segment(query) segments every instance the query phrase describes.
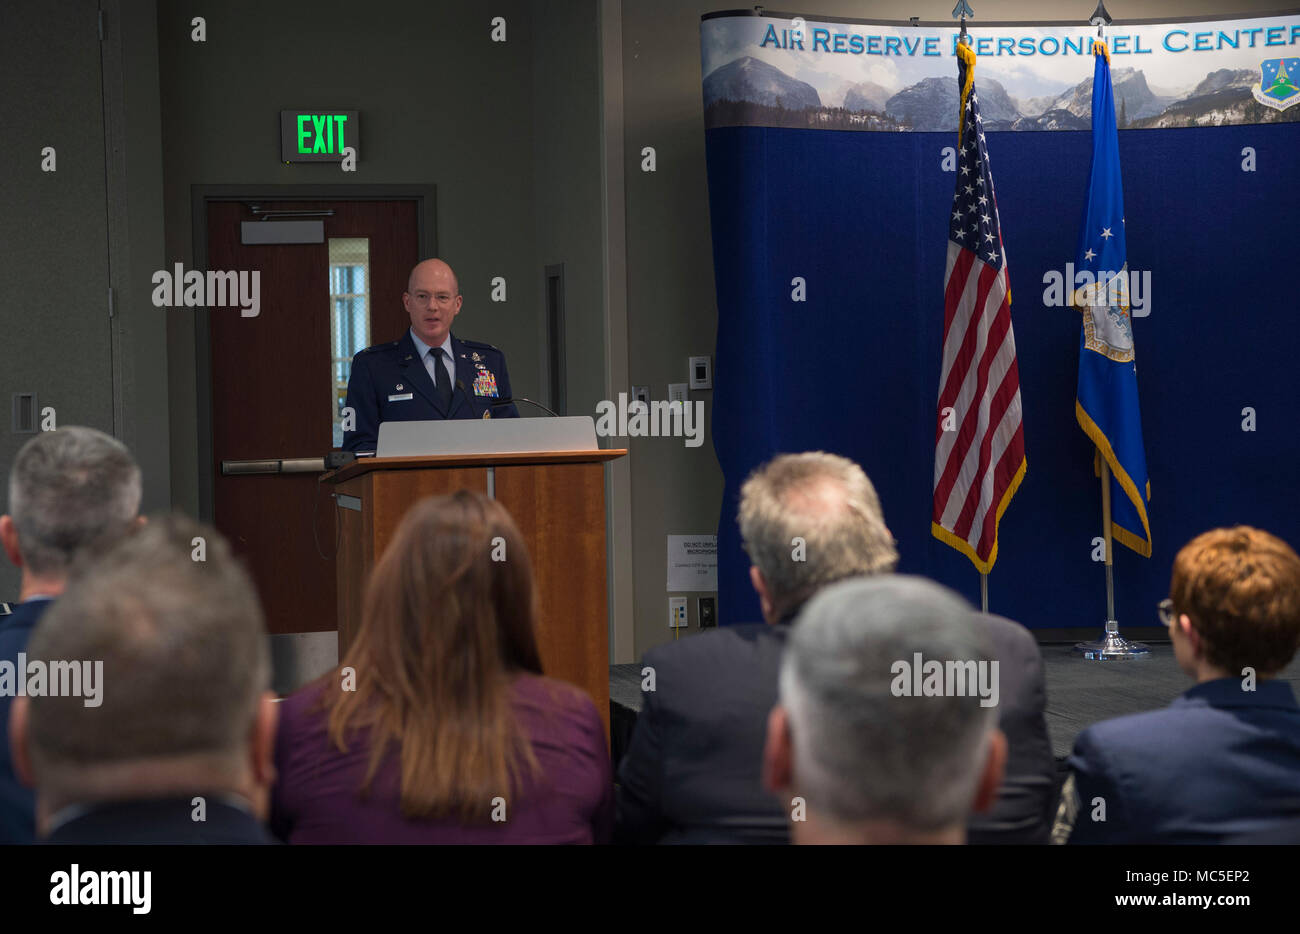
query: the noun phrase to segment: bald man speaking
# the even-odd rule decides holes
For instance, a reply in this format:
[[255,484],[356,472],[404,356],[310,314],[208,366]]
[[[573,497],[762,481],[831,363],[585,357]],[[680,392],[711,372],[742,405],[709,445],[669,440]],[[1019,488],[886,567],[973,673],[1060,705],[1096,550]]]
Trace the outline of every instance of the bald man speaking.
[[440,259],[428,259],[414,266],[402,301],[411,323],[409,331],[396,341],[372,346],[357,353],[352,360],[346,404],[355,414],[355,430],[343,432],[345,451],[375,451],[379,425],[386,421],[519,417],[514,405],[493,406],[499,400],[512,398],[504,354],[490,344],[460,339],[451,334],[451,325],[464,303],[452,268]]

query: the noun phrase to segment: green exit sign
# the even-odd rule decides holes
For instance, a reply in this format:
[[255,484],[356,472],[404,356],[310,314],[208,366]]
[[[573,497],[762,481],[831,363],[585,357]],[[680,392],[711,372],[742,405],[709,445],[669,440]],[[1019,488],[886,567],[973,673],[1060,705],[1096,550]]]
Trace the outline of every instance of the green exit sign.
[[355,111],[283,110],[281,114],[281,143],[282,161],[287,163],[300,162],[340,162],[347,154],[344,150],[349,148],[359,153],[359,113]]

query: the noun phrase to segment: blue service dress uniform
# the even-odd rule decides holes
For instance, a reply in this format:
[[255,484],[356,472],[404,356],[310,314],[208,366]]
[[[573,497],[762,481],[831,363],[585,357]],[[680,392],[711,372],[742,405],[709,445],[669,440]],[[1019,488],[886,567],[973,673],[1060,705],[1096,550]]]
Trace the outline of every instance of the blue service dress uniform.
[[409,421],[519,417],[514,405],[492,406],[497,400],[512,398],[504,354],[490,344],[450,337],[456,373],[450,404],[445,408],[439,402],[435,387],[408,331],[398,340],[369,347],[357,353],[352,360],[346,403],[355,413],[355,430],[344,432],[343,449],[349,451],[374,451],[376,446],[379,425],[386,421]]
[[1267,833],[1300,816],[1300,705],[1289,682],[1281,678],[1259,680],[1252,690],[1243,689],[1242,678],[1230,677],[1198,683],[1173,700],[1169,707],[1098,722],[1080,732],[1069,760],[1075,792],[1067,797],[1067,809],[1075,809],[1071,844],[1216,845],[1238,836]]

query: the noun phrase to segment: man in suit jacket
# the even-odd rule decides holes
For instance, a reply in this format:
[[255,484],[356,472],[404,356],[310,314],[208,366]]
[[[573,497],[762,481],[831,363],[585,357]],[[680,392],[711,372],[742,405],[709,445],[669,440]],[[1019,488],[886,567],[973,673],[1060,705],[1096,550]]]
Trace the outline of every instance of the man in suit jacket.
[[[94,429],[71,426],[37,435],[20,449],[11,468],[9,487],[9,513],[0,517],[0,541],[9,560],[21,570],[19,603],[8,605],[0,616],[0,663],[16,667],[37,624],[53,600],[64,591],[72,562],[88,550],[105,545],[137,524],[142,490],[140,468],[122,443]],[[12,695],[0,691],[0,844],[29,843],[34,840],[34,801],[31,791],[19,782],[14,772],[7,729]]]
[[[777,700],[777,676],[789,625],[805,601],[821,586],[847,577],[892,570],[897,559],[893,538],[885,525],[875,490],[859,466],[843,457],[818,452],[781,456],[755,471],[742,487],[738,520],[744,545],[753,563],[750,573],[766,623],[732,626],[648,651],[642,663],[654,671],[653,690],[642,691],[642,707],[619,773],[617,839],[624,842],[699,842],[784,843],[789,841],[785,809],[762,787],[760,771],[768,712]],[[807,559],[792,561],[792,551]]]
[[[642,691],[642,706],[619,775],[617,839],[624,842],[788,842],[788,813],[762,786],[760,772],[768,713],[777,701],[777,679],[788,630],[804,603],[826,585],[849,577],[892,572],[898,556],[872,484],[858,465],[839,456],[817,452],[780,456],[755,471],[742,487],[738,519],[743,543],[753,563],[749,573],[767,624],[735,625],[649,650],[642,661],[655,672],[654,690]],[[1045,695],[1042,659],[1030,633],[1005,620],[972,613],[973,625],[984,628],[1003,664],[1000,724],[1011,748],[1007,774],[992,812],[976,816],[971,832],[972,842],[1042,842],[1049,826],[1054,767],[1044,719]]]
[[402,301],[412,324],[407,333],[397,340],[363,349],[352,358],[346,402],[353,419],[344,418],[344,450],[374,451],[381,422],[407,421],[517,417],[515,406],[493,404],[512,397],[504,354],[490,344],[459,339],[451,334],[451,325],[464,303],[452,268],[440,259],[428,259],[412,269]]
[[[34,841],[34,797],[30,788],[24,786],[14,773],[7,727],[13,696],[0,691],[0,845],[27,844]],[[38,592],[15,604],[4,604],[4,614],[0,616],[0,664],[8,663],[16,668],[36,624],[52,601],[54,594]]]
[[980,613],[969,614],[973,627],[979,630],[991,648],[991,658],[999,660],[1000,691],[998,725],[1008,742],[1008,754],[997,796],[991,807],[971,814],[967,829],[968,844],[1047,844],[1055,806],[1056,766],[1045,718],[1046,695],[1044,662],[1035,638],[1025,627],[1004,617]]
[[[277,707],[270,689],[270,659],[261,610],[250,577],[217,531],[179,515],[152,522],[95,558],[93,565],[78,573],[33,634],[28,647],[29,667],[80,662],[81,680],[67,679],[74,689],[15,698],[12,714],[12,745],[17,773],[36,790],[37,835],[59,843],[131,843],[274,842],[261,826],[268,813]],[[203,561],[192,558],[196,538],[206,543]]]
[[1288,682],[1275,678],[1300,648],[1300,558],[1286,543],[1259,529],[1241,526],[1207,532],[1187,543],[1175,558],[1169,598],[1160,605],[1180,667],[1197,682],[1167,708],[1096,723],[1077,737],[1054,839],[1077,843],[1215,844],[1238,836],[1262,834],[1300,817],[1300,707]]
[[[769,715],[764,767],[764,783],[782,798],[789,812],[792,842],[803,844],[960,844],[966,842],[968,814],[988,809],[996,798],[1006,754],[1006,738],[997,727],[1001,667],[979,629],[971,625],[970,605],[955,593],[925,578],[902,575],[876,575],[844,581],[822,589],[806,606],[790,636],[779,679],[780,702]],[[946,680],[941,691],[911,690],[927,667],[961,664],[962,681]]]
[[196,818],[199,806],[192,796],[106,802],[87,809],[71,809],[52,819],[42,843],[53,845],[279,845],[277,841],[244,800],[233,796],[224,798],[210,797],[203,800],[201,820]]

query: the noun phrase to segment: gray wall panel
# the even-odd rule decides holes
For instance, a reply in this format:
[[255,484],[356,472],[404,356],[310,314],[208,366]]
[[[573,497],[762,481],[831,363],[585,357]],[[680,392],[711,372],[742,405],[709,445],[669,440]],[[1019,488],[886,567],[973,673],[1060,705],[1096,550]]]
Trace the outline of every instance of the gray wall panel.
[[144,513],[154,513],[170,509],[170,461],[166,329],[168,310],[153,307],[151,275],[163,267],[162,158],[155,0],[105,0],[104,78],[109,126],[109,181],[111,277],[115,293],[117,349],[115,373],[119,398],[119,437],[130,447],[142,468]]
[[[591,414],[604,395],[601,227],[600,79],[595,0],[576,0],[551,6],[534,24],[533,94],[538,103],[533,112],[533,172],[538,266],[564,263],[565,286],[567,398],[569,414]],[[542,271],[538,267],[529,286],[542,301]]]
[[[107,292],[109,283],[106,209],[103,110],[96,0],[7,0],[0,8],[0,124],[5,128],[4,145],[0,147],[0,276],[6,284],[0,298],[0,396],[4,410],[0,444],[0,464],[4,465],[3,497],[7,508],[7,469],[19,447],[32,436],[11,433],[8,404],[13,392],[35,391],[41,406],[54,405],[59,425],[83,424],[109,432],[113,431],[112,376]],[[17,597],[20,575],[7,561],[0,561],[0,600]],[[41,150],[48,145],[56,149],[57,172],[41,172]]]

